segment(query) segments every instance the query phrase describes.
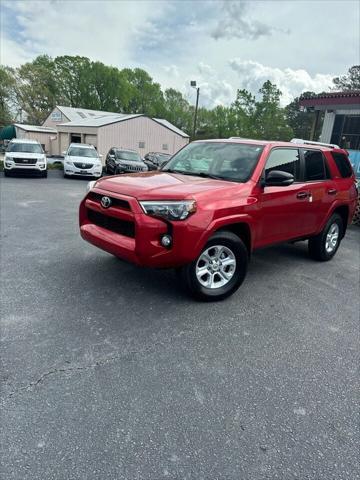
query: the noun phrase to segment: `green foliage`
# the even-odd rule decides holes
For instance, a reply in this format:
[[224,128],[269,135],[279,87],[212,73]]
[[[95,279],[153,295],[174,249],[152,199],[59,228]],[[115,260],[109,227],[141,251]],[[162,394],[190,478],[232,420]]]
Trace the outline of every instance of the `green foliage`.
[[10,107],[14,100],[13,96],[15,83],[14,76],[14,71],[7,67],[0,65],[0,128],[6,125],[12,121],[12,115]]
[[360,65],[355,65],[348,69],[347,74],[333,79],[334,86],[334,90],[345,91],[356,90],[360,90]]
[[304,97],[308,98],[317,94],[308,91],[295,98],[292,102],[285,107],[285,112],[288,124],[293,129],[294,137],[298,138],[309,139],[310,137],[313,122],[315,116],[315,112],[303,111],[300,110],[300,100]]
[[[56,105],[60,105],[123,113],[139,113],[154,117],[164,118],[187,133],[191,135],[194,118],[194,108],[179,91],[172,88],[167,89],[163,92],[161,88],[144,69],[136,68],[119,69],[81,56],[61,56],[54,58],[43,55],[15,69],[0,66],[0,127],[10,122],[15,116],[15,112],[20,109],[25,113],[28,123],[41,124]],[[196,138],[227,138],[231,136],[278,140],[289,140],[293,135],[304,138],[309,138],[314,113],[300,111],[298,97],[285,108],[280,107],[281,92],[274,83],[266,80],[256,96],[244,89],[238,89],[235,100],[229,107],[219,106],[212,109],[199,108],[198,115]],[[337,90],[360,89],[360,66],[352,66],[346,75],[333,79]],[[307,96],[313,92],[306,92]]]
[[28,123],[40,124],[46,117],[46,116],[54,107],[58,98],[59,90],[59,83],[54,71],[54,61],[49,57],[45,55],[37,57],[33,62],[26,63],[16,70],[14,75],[15,85],[15,97],[19,108],[27,114]]

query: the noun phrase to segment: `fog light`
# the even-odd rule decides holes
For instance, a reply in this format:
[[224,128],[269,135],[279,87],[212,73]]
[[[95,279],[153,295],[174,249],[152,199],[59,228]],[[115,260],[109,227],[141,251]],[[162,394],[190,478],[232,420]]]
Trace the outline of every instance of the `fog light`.
[[161,237],[161,243],[165,248],[169,248],[170,247],[172,243],[172,239],[171,235],[166,234]]

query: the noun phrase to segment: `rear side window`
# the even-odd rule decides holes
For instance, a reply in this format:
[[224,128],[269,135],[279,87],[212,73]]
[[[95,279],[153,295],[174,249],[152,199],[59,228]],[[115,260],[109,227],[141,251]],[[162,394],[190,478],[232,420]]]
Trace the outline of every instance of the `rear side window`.
[[304,150],[305,174],[305,181],[310,181],[323,180],[329,178],[327,171],[324,157],[321,151],[317,150]]
[[282,171],[289,173],[293,175],[296,181],[298,181],[300,176],[300,163],[299,150],[297,149],[276,148],[271,151],[266,163],[265,170],[265,176],[267,176],[270,172],[275,170]]
[[342,178],[348,178],[352,176],[353,172],[351,165],[346,155],[339,153],[331,152],[337,167],[340,173]]

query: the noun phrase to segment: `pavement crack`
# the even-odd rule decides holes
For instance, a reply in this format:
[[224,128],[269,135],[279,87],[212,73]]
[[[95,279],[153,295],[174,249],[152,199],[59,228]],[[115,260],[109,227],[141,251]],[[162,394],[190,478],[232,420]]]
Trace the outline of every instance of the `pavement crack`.
[[28,391],[40,385],[49,377],[55,376],[59,374],[62,374],[78,372],[96,368],[118,360],[125,359],[131,360],[134,356],[140,354],[145,353],[161,345],[165,345],[161,342],[156,342],[147,348],[138,350],[133,350],[117,355],[103,357],[91,363],[81,366],[69,366],[65,367],[53,368],[41,374],[37,379],[32,381],[25,385],[11,392],[7,396],[7,398],[11,398],[15,396],[15,395],[24,391]]

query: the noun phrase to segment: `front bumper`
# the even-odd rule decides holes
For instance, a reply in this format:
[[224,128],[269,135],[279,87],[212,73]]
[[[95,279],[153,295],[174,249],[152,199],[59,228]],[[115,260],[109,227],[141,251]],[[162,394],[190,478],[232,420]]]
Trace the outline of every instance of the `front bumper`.
[[37,163],[28,165],[26,164],[16,164],[16,163],[5,160],[4,163],[4,170],[8,171],[8,172],[25,174],[28,173],[41,173],[47,170],[47,164],[45,163],[41,164]]
[[64,173],[69,176],[78,176],[93,177],[97,178],[101,177],[102,173],[102,166],[100,166],[96,165],[89,169],[83,169],[75,167],[75,165],[68,165],[64,164]]
[[[200,240],[204,231],[201,227],[202,223],[196,214],[184,221],[168,222],[146,215],[142,210],[137,200],[133,197],[112,193],[95,188],[81,202],[79,214],[80,232],[83,239],[96,246],[120,258],[139,265],[158,268],[177,267],[191,262],[198,256],[200,248]],[[111,196],[118,204],[105,209],[100,205],[100,200],[92,198],[96,194],[100,199],[102,195]],[[163,234],[171,234],[173,240],[171,248],[166,248],[159,243]],[[111,217],[111,222],[93,222],[97,215]],[[126,226],[125,234],[115,230],[111,224],[115,223]],[[128,208],[124,208],[120,202],[128,203]],[[132,229],[127,227],[132,224]]]

